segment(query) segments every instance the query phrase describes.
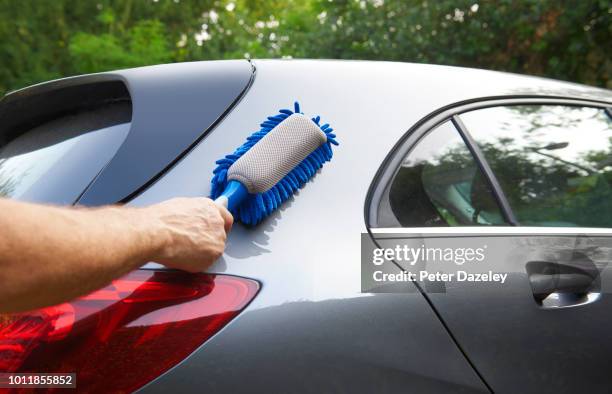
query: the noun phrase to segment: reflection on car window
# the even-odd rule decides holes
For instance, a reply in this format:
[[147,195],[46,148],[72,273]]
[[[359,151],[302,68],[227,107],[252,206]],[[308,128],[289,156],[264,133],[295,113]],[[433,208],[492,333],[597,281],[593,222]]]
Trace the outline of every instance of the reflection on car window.
[[130,129],[131,107],[129,103],[117,103],[98,108],[58,117],[22,133],[4,145],[0,145],[0,196],[21,200],[37,202],[50,202],[60,204],[72,204],[103,167],[110,160],[126,137]]
[[612,227],[612,124],[604,109],[550,105],[540,106],[523,105],[482,109],[460,115],[469,132],[482,150],[493,171],[498,179],[520,225],[549,226]]
[[505,224],[489,185],[454,126],[447,122],[426,135],[404,159],[389,188],[387,195],[388,210],[394,220],[385,219],[384,207],[379,208],[379,224],[386,227],[401,226],[421,227],[430,226],[483,225]]

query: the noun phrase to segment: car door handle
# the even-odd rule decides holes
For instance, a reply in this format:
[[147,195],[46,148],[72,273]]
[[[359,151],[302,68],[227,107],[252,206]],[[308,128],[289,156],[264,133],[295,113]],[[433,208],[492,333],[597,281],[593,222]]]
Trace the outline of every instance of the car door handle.
[[526,267],[534,299],[542,306],[546,306],[544,301],[552,295],[553,300],[552,305],[555,307],[565,307],[583,304],[592,299],[589,295],[593,293],[599,294],[599,271],[592,261],[581,260],[577,262],[561,263],[542,261],[532,261],[527,263]]
[[529,278],[534,295],[544,298],[553,293],[569,293],[582,294],[588,292],[588,291],[592,285],[594,279],[586,273],[572,273],[550,274],[542,274],[536,273],[529,276]]

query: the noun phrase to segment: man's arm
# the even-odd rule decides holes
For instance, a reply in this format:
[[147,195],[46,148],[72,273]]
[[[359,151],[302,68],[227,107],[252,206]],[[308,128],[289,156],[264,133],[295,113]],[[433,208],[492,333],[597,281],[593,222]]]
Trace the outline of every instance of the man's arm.
[[232,226],[232,217],[228,211],[215,205],[209,198],[180,198],[143,208],[113,206],[100,208],[65,208],[32,204],[0,199],[0,312],[22,311],[60,303],[88,293],[104,286],[113,280],[149,261],[155,261],[171,267],[194,272],[205,270],[223,253],[227,233]]

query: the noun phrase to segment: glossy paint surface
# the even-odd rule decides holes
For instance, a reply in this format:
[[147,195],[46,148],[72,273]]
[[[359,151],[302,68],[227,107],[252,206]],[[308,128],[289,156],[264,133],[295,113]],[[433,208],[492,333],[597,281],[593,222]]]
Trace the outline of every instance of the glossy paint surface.
[[236,225],[230,236],[226,253],[212,268],[213,272],[241,275],[262,281],[262,291],[241,315],[181,364],[146,387],[143,391],[186,390],[211,390],[241,392],[256,390],[304,392],[336,391],[391,392],[414,390],[421,392],[475,392],[487,390],[420,293],[368,295],[360,293],[360,234],[366,231],[363,211],[368,188],[385,157],[406,131],[420,119],[436,109],[459,101],[486,96],[517,94],[571,95],[597,98],[606,97],[607,92],[582,86],[495,72],[426,65],[372,62],[300,61],[256,61],[257,75],[249,92],[219,126],[162,178],[131,203],[143,205],[178,196],[202,196],[208,194],[210,177],[215,161],[241,144],[267,116],[299,100],[306,115],[319,115],[336,130],[340,144],[333,160],[281,209],[254,229]]

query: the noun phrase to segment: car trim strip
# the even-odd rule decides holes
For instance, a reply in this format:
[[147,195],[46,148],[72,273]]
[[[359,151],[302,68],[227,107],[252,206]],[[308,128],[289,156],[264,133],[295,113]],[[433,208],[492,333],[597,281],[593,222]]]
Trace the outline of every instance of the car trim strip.
[[608,236],[612,236],[612,229],[606,228],[559,227],[500,226],[458,226],[456,227],[424,227],[402,228],[370,228],[371,234],[402,234],[425,235],[465,235],[469,236],[476,235],[482,236],[493,235],[574,235],[579,235],[583,234]]
[[518,222],[504,193],[498,180],[488,162],[484,154],[471,135],[467,128],[458,115],[453,115],[451,121],[458,131],[461,137],[472,155],[478,166],[483,173],[489,184],[493,192],[494,197],[498,204],[506,221],[512,225],[517,226]]

